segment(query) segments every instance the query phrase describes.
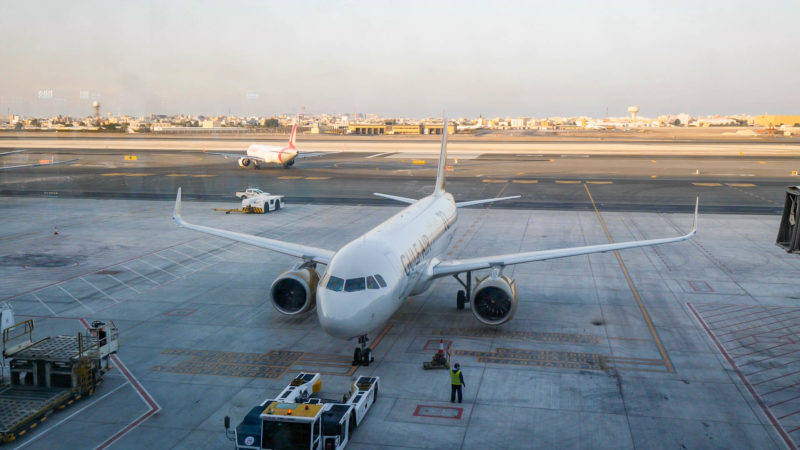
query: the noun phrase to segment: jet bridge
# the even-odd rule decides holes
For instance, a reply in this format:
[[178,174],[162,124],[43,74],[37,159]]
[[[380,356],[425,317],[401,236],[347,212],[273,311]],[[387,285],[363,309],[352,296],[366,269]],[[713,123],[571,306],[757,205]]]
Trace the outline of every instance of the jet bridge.
[[778,234],[776,244],[785,250],[790,253],[800,253],[800,186],[791,186],[786,188],[786,198],[783,212]]

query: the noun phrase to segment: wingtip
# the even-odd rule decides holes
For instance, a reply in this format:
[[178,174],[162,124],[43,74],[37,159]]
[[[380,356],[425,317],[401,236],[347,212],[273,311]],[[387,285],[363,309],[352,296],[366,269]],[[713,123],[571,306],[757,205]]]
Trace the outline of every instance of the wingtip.
[[700,196],[696,197],[696,202],[695,206],[694,215],[693,225],[691,233],[693,235],[696,233],[697,229],[698,216],[699,208],[699,197]]
[[182,220],[181,216],[181,212],[182,190],[180,186],[177,191],[175,203],[173,213],[173,220],[179,225],[181,225]]

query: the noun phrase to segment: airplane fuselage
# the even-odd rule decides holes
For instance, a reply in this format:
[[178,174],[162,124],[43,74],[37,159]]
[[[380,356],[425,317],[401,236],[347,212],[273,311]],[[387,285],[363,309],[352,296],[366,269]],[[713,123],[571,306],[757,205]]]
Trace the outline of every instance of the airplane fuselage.
[[[457,215],[455,202],[448,192],[421,199],[345,246],[334,255],[317,289],[317,313],[321,326],[330,335],[346,339],[359,337],[384,326],[407,297],[425,292],[432,285],[434,278],[427,272],[432,260],[444,254],[452,240]],[[386,286],[377,285],[366,280],[363,287],[360,280],[379,275]]]
[[286,165],[292,162],[296,158],[298,153],[297,150],[290,147],[272,146],[257,144],[251,144],[247,150],[247,156],[263,159],[264,162],[269,163]]

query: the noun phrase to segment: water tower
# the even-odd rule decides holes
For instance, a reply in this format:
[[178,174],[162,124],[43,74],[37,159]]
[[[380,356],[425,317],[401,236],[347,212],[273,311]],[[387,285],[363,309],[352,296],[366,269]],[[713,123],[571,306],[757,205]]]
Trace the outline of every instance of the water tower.
[[99,114],[100,104],[98,101],[94,101],[92,105],[95,111],[95,119],[96,125],[100,126],[100,118]]
[[638,106],[631,106],[627,109],[631,116],[631,120],[635,122],[637,118],[636,117],[637,114],[640,110]]

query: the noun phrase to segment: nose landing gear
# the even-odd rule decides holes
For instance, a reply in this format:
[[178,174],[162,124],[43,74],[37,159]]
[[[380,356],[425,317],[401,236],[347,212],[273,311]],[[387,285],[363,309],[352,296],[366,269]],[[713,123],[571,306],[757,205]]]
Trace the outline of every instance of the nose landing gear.
[[370,362],[374,362],[374,358],[372,355],[372,350],[366,345],[368,341],[367,335],[363,335],[358,338],[359,346],[355,348],[353,360],[352,365],[354,366],[361,365],[365,366],[369,366]]

